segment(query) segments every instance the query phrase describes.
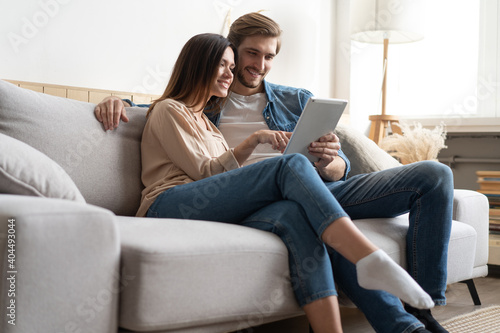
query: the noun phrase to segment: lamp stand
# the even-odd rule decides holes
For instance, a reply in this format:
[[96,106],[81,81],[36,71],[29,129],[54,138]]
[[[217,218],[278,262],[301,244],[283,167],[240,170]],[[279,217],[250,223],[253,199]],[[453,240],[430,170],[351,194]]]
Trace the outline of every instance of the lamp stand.
[[378,144],[383,138],[386,134],[388,127],[394,133],[402,134],[401,129],[397,126],[392,127],[392,124],[399,122],[399,116],[386,115],[386,98],[387,74],[388,52],[389,39],[384,37],[384,51],[383,58],[384,70],[383,74],[382,95],[382,111],[381,115],[375,115],[369,116],[369,120],[372,122],[370,129],[369,138]]

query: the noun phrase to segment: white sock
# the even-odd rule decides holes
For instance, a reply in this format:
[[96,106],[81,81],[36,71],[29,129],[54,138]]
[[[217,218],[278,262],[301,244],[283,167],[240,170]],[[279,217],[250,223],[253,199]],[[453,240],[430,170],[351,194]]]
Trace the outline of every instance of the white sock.
[[429,309],[435,306],[431,298],[406,271],[389,257],[383,250],[379,249],[358,261],[356,265],[358,284],[366,289],[377,290],[383,290],[389,292],[415,308],[422,309]]

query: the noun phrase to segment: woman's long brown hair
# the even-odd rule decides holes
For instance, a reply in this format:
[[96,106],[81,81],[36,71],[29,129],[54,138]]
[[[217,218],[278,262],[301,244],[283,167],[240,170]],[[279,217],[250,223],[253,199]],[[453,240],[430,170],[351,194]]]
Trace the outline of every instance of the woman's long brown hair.
[[162,96],[153,102],[148,111],[147,116],[151,112],[157,103],[169,98],[191,104],[186,106],[190,107],[204,103],[209,99],[205,109],[211,112],[219,112],[226,98],[219,98],[214,96],[210,98],[210,88],[213,81],[218,73],[218,66],[227,47],[231,47],[235,54],[235,59],[237,59],[236,50],[225,37],[217,34],[206,33],[194,36],[184,45],[174,66],[170,79]]

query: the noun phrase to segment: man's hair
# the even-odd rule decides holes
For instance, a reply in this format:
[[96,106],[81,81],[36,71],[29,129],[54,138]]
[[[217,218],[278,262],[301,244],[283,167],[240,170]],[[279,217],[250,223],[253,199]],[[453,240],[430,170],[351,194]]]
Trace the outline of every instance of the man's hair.
[[[210,97],[210,91],[211,85],[218,73],[218,68],[223,55],[227,47],[231,47],[236,55],[236,50],[225,37],[217,34],[206,33],[197,35],[191,38],[183,47],[174,66],[170,79],[162,96],[153,102],[148,111],[148,116],[157,103],[168,98],[192,104],[186,106],[191,107],[200,103],[205,103]],[[212,96],[207,105],[207,106],[213,113],[219,111],[225,99]]]
[[281,46],[281,41],[280,37],[282,32],[279,25],[272,19],[257,12],[246,14],[240,17],[231,25],[229,33],[227,37],[231,43],[237,48],[238,48],[245,38],[255,36],[257,35],[269,37],[277,37],[276,55],[279,53]]

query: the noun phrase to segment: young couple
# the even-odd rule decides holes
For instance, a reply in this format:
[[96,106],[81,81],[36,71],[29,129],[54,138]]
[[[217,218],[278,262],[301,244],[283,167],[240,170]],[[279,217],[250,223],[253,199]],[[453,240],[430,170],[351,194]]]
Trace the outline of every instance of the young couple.
[[[354,176],[348,179],[349,161],[340,149],[339,138],[331,132],[310,145],[310,153],[319,158],[314,166],[302,155],[281,155],[305,103],[311,95],[308,91],[268,83],[263,80],[280,48],[280,28],[275,22],[260,14],[252,13],[243,16],[232,24],[228,39],[212,34],[198,35],[190,39],[181,51],[164,94],[150,106],[142,140],[142,179],[145,186],[138,216],[188,218],[233,223],[269,231],[279,235],[289,250],[289,267],[296,297],[315,332],[342,332],[333,272],[338,285],[364,313],[377,332],[446,332],[434,319],[428,309],[445,303],[447,249],[450,231],[453,192],[452,175],[447,167],[435,162],[423,162],[370,174]],[[351,219],[374,217],[392,217],[409,212],[410,225],[407,241],[409,275],[358,231]],[[122,100],[107,98],[96,107],[96,115],[108,130],[116,127],[120,119],[128,122]],[[192,199],[200,192],[210,194],[211,203],[201,210]],[[306,273],[299,263],[311,257],[318,258],[318,270]],[[256,155],[262,161],[241,167]],[[231,137],[229,145],[216,126]]]

